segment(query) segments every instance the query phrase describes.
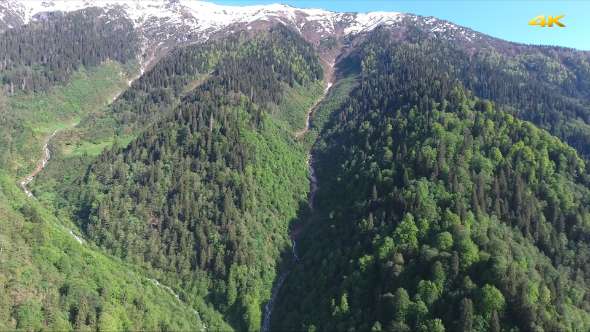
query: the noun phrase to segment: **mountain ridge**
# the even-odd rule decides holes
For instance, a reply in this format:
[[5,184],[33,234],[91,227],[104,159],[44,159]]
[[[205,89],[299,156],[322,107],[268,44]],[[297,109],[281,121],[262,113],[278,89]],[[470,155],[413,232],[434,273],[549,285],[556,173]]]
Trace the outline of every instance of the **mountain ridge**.
[[379,26],[386,26],[401,30],[412,21],[440,38],[454,39],[463,44],[475,44],[474,40],[487,40],[487,36],[444,20],[405,13],[380,11],[367,13],[337,12],[314,8],[298,8],[283,4],[259,5],[241,7],[220,5],[199,1],[179,1],[163,0],[141,1],[136,0],[124,2],[110,0],[106,1],[63,0],[57,1],[26,1],[2,0],[0,4],[0,30],[5,30],[34,21],[45,20],[59,13],[66,13],[92,7],[97,7],[105,11],[106,15],[124,17],[132,22],[142,41],[142,53],[139,59],[145,69],[155,59],[159,58],[175,46],[201,42],[242,29],[251,29],[268,24],[282,23],[295,29],[307,40],[319,47],[323,42],[329,44],[342,39],[346,39],[369,32]]

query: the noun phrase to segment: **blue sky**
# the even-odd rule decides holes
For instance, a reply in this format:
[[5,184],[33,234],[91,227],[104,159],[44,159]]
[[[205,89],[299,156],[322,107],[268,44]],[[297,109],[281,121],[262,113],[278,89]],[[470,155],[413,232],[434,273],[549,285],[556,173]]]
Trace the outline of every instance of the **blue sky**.
[[[276,0],[272,1],[264,0],[205,0],[216,4],[237,6],[278,3],[288,4],[295,7],[312,8],[321,8],[334,11],[347,12],[391,11],[428,16],[432,16],[452,22],[501,39],[529,44],[557,45],[584,50],[590,50],[590,1],[483,1],[479,0],[471,1],[431,1],[421,0],[417,1],[333,0]],[[540,15],[566,16],[558,20],[567,27],[563,28],[555,26],[551,28],[527,25],[529,21]]]

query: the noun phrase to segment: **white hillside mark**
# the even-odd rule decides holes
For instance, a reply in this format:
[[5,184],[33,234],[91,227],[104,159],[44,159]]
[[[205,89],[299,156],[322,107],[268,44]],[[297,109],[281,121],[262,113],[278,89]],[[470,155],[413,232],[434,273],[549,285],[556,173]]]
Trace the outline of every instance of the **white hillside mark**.
[[76,235],[70,230],[69,232],[71,236],[72,235],[80,244],[83,244],[84,240]]
[[131,87],[132,83],[143,75],[145,71],[144,66],[141,66],[140,69],[140,73],[139,75],[135,77],[130,80],[128,80],[128,86]]
[[[28,197],[33,197],[36,201],[36,197],[27,189],[27,184],[34,179],[34,178],[46,165],[50,158],[50,150],[48,149],[48,145],[50,141],[60,129],[56,129],[48,139],[46,139],[43,147],[44,153],[44,157],[40,164],[34,172],[30,174],[28,178],[20,182],[22,186],[23,186],[24,190]],[[83,244],[84,240],[73,233],[73,231],[69,230],[69,234],[73,236],[80,244]],[[72,124],[73,127],[77,124]]]
[[296,248],[296,242],[297,241],[293,240],[293,244],[292,251],[294,259],[294,261],[299,262],[299,259],[298,254]]
[[[84,239],[76,235],[73,231],[68,229],[62,224],[62,228],[64,231],[68,231],[69,234],[73,237],[81,244],[83,244],[85,242]],[[56,218],[59,222],[59,219],[56,215]]]
[[[128,86],[131,87],[132,83],[139,78],[145,73],[145,68],[156,58],[153,56],[150,58],[145,62],[143,63],[140,62],[140,73],[135,77],[129,80],[128,81]],[[117,96],[118,98],[118,95]],[[116,100],[116,97],[115,98]]]
[[157,280],[148,278],[144,278],[149,281],[150,281],[156,285],[157,286],[167,290],[170,293],[181,303],[188,309],[192,311],[198,317],[200,322],[201,322],[203,329],[201,330],[202,332],[209,331],[209,330],[203,320],[202,320],[200,315],[198,311],[197,311],[193,308],[189,306],[181,300],[180,296],[173,291],[171,287],[162,284]]
[[[69,234],[73,237],[81,244],[83,244],[85,242],[82,238],[78,236],[71,230],[66,229],[64,225],[62,223],[62,229],[69,232]],[[56,218],[59,222],[59,218],[56,217]]]
[[43,168],[47,165],[46,164],[50,158],[50,151],[48,148],[49,141],[50,141],[60,129],[58,129],[52,133],[51,137],[46,140],[43,148],[45,153],[45,156],[43,160],[42,161],[42,166]]
[[22,186],[23,185],[25,193],[26,193],[28,197],[33,197],[36,201],[36,197],[27,189],[25,184],[23,183],[25,182],[21,182]]

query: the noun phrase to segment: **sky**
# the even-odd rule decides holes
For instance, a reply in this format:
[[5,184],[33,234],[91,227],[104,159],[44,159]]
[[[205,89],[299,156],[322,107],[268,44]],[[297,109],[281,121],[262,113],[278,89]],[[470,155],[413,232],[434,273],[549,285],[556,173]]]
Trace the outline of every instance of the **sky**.
[[[494,1],[486,1],[478,0],[470,1],[420,0],[416,1],[364,0],[319,0],[313,1],[301,0],[205,0],[222,5],[242,6],[281,3],[302,8],[320,8],[333,11],[366,13],[372,11],[389,11],[415,14],[425,16],[433,16],[437,18],[446,20],[501,39],[528,44],[555,45],[569,47],[581,50],[590,50],[590,0],[566,1],[510,1],[506,0]],[[539,15],[565,16],[559,20],[565,27],[554,26],[550,27],[534,26],[527,24]]]

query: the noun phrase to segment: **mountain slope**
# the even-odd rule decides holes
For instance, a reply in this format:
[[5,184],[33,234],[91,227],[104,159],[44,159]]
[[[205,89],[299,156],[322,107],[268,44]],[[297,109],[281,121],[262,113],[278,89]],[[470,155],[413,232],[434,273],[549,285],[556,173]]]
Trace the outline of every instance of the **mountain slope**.
[[450,22],[408,14],[389,12],[372,12],[367,14],[334,12],[313,8],[296,8],[291,6],[278,4],[240,7],[225,6],[199,1],[160,0],[119,2],[115,1],[56,0],[48,2],[39,0],[23,2],[4,0],[0,2],[0,11],[4,14],[0,19],[0,25],[7,29],[38,20],[45,20],[61,13],[75,11],[95,7],[102,9],[109,18],[125,18],[132,23],[142,42],[142,51],[139,59],[143,67],[147,67],[169,51],[176,45],[185,45],[196,42],[201,42],[242,30],[264,28],[280,23],[290,26],[306,39],[319,47],[320,53],[331,50],[340,39],[368,32],[381,25],[388,26],[395,30],[403,30],[408,23],[415,23],[442,37],[473,44],[473,40],[491,43],[493,39],[468,29],[455,25]]
[[135,34],[126,21],[108,20],[101,18],[102,11],[93,8],[65,15],[54,15],[50,21],[36,22],[9,30],[0,37],[0,45],[4,49],[0,74],[4,85],[0,93],[2,106],[0,129],[0,225],[0,330],[61,330],[203,330],[207,327],[226,330],[231,329],[215,311],[207,307],[201,298],[193,298],[188,306],[164,285],[134,273],[135,267],[126,266],[106,255],[98,253],[98,248],[75,236],[80,230],[69,231],[66,227],[68,217],[62,213],[59,221],[33,198],[26,196],[16,180],[27,176],[43,157],[43,142],[58,128],[66,129],[78,117],[95,111],[109,101],[128,84],[125,74],[132,71],[136,49]]
[[[300,122],[303,126],[305,113],[322,91],[321,82],[323,71],[311,45],[285,26],[249,37],[245,32],[227,42],[236,44],[227,52],[222,52],[218,65],[204,82],[186,95],[177,107],[153,123],[125,148],[115,147],[102,153],[86,171],[83,178],[64,185],[57,185],[60,208],[74,212],[76,221],[92,241],[131,264],[140,266],[151,275],[157,276],[188,298],[203,297],[224,313],[235,329],[259,330],[262,304],[268,299],[283,253],[291,250],[288,232],[289,224],[297,222],[297,212],[300,206],[305,206],[306,178],[305,150],[294,141],[293,129],[286,118],[300,113]],[[195,55],[184,59],[189,66],[200,59]]]
[[590,73],[590,53],[559,47],[527,45],[507,42],[437,18],[390,12],[341,13],[309,8],[302,9],[280,4],[240,7],[222,6],[200,1],[175,1],[163,0],[126,2],[119,5],[116,1],[81,1],[24,2],[4,1],[0,5],[6,25],[13,27],[36,22],[48,22],[64,13],[79,10],[100,12],[102,18],[117,22],[126,21],[133,29],[141,43],[141,51],[130,53],[141,63],[141,73],[155,65],[159,59],[179,45],[184,46],[226,36],[236,31],[265,30],[278,24],[289,26],[314,45],[320,56],[330,61],[349,45],[379,27],[389,29],[393,38],[423,45],[420,52],[432,59],[455,59],[455,63],[440,63],[449,73],[463,81],[466,87],[483,97],[502,105],[508,111],[539,126],[566,141],[587,157],[590,153],[586,148],[590,140]]
[[35,201],[23,195],[22,190],[2,171],[0,177],[0,268],[0,329],[25,331],[38,330],[62,331],[83,330],[157,330],[161,329],[203,331],[201,317],[207,320],[207,326],[222,329],[230,328],[221,322],[219,316],[203,304],[199,308],[200,314],[176,299],[168,290],[157,286],[154,282],[135,274],[122,264],[115,262],[91,249],[86,241],[79,243],[64,226]]
[[[415,51],[431,62],[433,66],[459,80],[478,96],[489,99],[510,113],[522,119],[527,120],[557,136],[575,148],[584,156],[589,156],[590,128],[590,52],[581,52],[559,47],[542,47],[521,45],[499,41],[490,45],[484,43],[480,44],[482,48],[475,52],[464,45],[445,40],[434,38],[421,29],[409,29],[403,38],[419,46]],[[391,36],[396,36],[392,31]]]
[[[186,307],[198,309],[205,325],[213,329],[258,330],[272,288],[280,286],[271,327],[288,330],[525,330],[587,330],[590,311],[588,245],[590,191],[587,158],[590,129],[588,52],[508,43],[441,20],[400,13],[340,13],[278,5],[239,8],[184,1],[137,1],[120,5],[110,1],[3,2],[0,44],[6,52],[0,63],[4,87],[0,92],[0,106],[7,105],[1,125],[0,166],[10,174],[0,173],[6,195],[1,197],[2,245],[10,246],[14,261],[0,269],[0,285],[11,295],[0,298],[0,326],[10,329],[173,330],[201,329],[199,319]],[[44,140],[57,128],[64,129],[49,142],[52,160],[29,186],[41,203],[27,201],[14,182],[34,168]],[[318,137],[312,151],[320,186],[312,214],[308,205],[307,148]],[[319,106],[314,106],[324,89],[325,70],[336,57],[339,80]],[[81,250],[60,223],[79,230],[86,241]],[[157,279],[179,295],[183,305],[158,288],[147,277]],[[58,305],[36,296],[53,287],[50,296],[61,299]],[[294,263],[290,252],[297,253],[289,235],[296,236],[301,264]],[[304,130],[306,112],[311,111],[314,129]],[[76,117],[82,117],[76,129],[66,130]],[[152,292],[144,304],[135,294]],[[93,145],[93,153],[82,153],[84,145]],[[277,277],[290,270],[289,279]]]
[[107,20],[101,17],[102,10],[92,8],[81,11],[57,16],[51,20],[36,22],[4,32],[0,38],[0,49],[4,50],[0,66],[2,85],[0,92],[0,105],[2,109],[0,116],[0,166],[22,178],[36,166],[43,142],[55,129],[69,126],[72,121],[102,106],[124,87],[126,67],[133,61],[137,47],[137,40],[132,27],[126,20]]
[[587,286],[590,276],[587,245],[590,195],[588,165],[579,158],[575,150],[529,123],[518,120],[498,109],[489,101],[479,99],[409,45],[392,40],[386,31],[375,31],[348,57],[340,62],[339,68],[359,77],[359,84],[339,107],[319,117],[329,117],[313,150],[320,187],[314,205],[318,211],[312,225],[298,243],[300,263],[285,281],[278,296],[272,326],[280,330],[327,330],[454,331],[545,330],[585,330],[589,328],[590,308]]

